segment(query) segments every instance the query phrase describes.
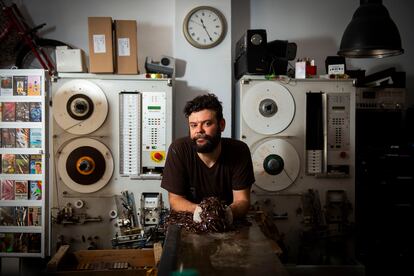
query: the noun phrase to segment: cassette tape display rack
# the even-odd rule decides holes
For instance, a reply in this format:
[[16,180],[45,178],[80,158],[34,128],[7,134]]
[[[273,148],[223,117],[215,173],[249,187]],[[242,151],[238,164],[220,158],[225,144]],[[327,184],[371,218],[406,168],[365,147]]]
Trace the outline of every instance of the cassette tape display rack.
[[48,229],[49,229],[47,205],[48,196],[47,189],[48,148],[46,120],[47,116],[49,79],[44,70],[34,69],[22,69],[18,70],[0,70],[1,85],[0,90],[0,153],[1,157],[0,176],[0,257],[45,257],[48,246],[46,245]]

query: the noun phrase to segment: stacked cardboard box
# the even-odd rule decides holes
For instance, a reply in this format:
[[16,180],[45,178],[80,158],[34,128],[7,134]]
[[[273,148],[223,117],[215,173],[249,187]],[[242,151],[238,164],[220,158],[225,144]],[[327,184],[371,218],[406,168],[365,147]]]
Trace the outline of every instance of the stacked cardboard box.
[[113,73],[115,72],[119,74],[138,74],[137,55],[137,25],[135,20],[115,20],[115,34],[113,31],[112,17],[88,17],[89,43],[89,72],[94,73]]
[[138,74],[137,55],[137,25],[135,20],[115,20],[116,47],[117,51],[116,58],[116,70],[118,74]]

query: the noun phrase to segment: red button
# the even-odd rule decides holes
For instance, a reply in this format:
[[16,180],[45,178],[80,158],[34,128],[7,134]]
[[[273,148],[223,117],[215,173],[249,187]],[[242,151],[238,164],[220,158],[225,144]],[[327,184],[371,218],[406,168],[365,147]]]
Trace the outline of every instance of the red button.
[[162,154],[158,152],[155,152],[153,156],[156,160],[161,161],[163,158]]

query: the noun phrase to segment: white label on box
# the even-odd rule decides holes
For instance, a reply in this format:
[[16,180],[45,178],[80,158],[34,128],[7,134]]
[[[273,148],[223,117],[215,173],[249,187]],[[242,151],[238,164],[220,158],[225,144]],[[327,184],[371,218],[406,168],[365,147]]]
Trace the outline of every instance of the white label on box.
[[332,65],[328,65],[328,74],[345,74],[345,65],[343,64],[330,64]]
[[93,35],[93,39],[94,53],[106,53],[105,36],[106,35],[102,35],[96,34],[97,35]]
[[130,42],[129,38],[118,38],[118,56],[130,56]]

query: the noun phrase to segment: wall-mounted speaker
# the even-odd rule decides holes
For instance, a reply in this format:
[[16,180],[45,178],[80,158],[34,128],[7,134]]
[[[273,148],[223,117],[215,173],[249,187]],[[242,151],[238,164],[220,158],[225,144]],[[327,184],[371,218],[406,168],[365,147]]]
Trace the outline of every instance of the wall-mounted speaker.
[[257,74],[262,75],[268,73],[269,63],[268,65],[267,50],[267,39],[266,30],[262,29],[253,29],[251,30],[247,30],[245,34],[240,38],[236,44],[235,54],[236,54],[235,62],[234,67],[236,80],[237,79],[246,74]]

